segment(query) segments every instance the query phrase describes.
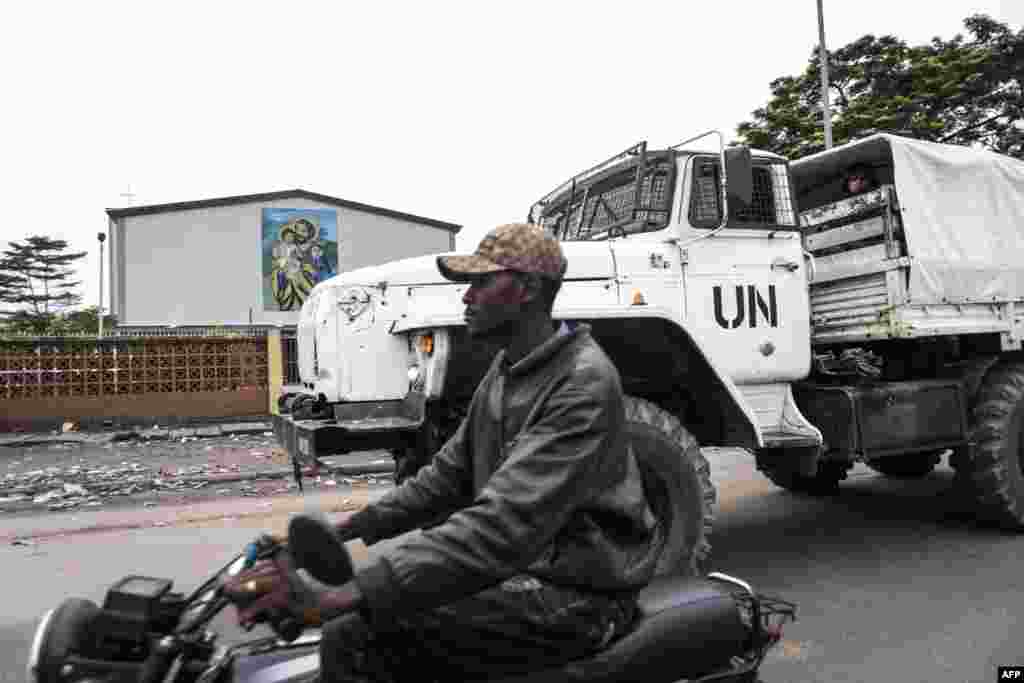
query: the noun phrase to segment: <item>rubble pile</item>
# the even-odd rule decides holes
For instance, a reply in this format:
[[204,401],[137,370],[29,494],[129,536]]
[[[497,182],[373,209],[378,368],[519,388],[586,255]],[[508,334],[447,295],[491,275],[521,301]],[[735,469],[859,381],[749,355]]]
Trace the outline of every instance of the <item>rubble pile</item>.
[[[23,472],[9,473],[0,477],[0,511],[6,503],[46,507],[50,512],[81,507],[99,507],[106,499],[153,492],[187,493],[215,485],[227,475],[242,475],[241,465],[212,463],[177,467],[163,465],[157,468],[147,467],[135,462],[125,462],[118,466],[87,467],[79,464],[63,467],[54,466]],[[260,477],[242,481],[236,489],[222,488],[213,491],[218,495],[234,494],[249,497],[273,495],[287,492],[295,488],[295,483],[283,477]],[[353,475],[349,477],[328,478],[316,477],[309,483],[330,487],[343,483],[348,485],[373,484],[377,482],[373,475]]]
[[[200,489],[209,483],[202,480],[180,479],[176,480],[167,476],[168,472],[156,472],[137,463],[125,463],[125,466],[88,468],[76,465],[65,468],[53,467],[21,473],[9,473],[0,480],[0,504],[31,500],[34,505],[46,505],[51,510],[61,510],[79,506],[94,507],[101,505],[103,499],[118,496],[126,496],[153,490],[182,491]],[[201,468],[187,468],[198,475],[215,473],[214,468]]]
[[[227,495],[251,497],[277,495],[295,489],[291,464],[274,442],[272,432],[225,435],[221,426],[189,430],[143,430],[133,443],[119,442],[102,435],[75,443],[57,442],[40,443],[23,447],[11,443],[6,445],[18,450],[0,450],[0,512],[28,509],[62,510],[99,507],[105,502],[132,496],[144,497],[148,506],[156,505],[153,499],[169,494],[173,497]],[[349,485],[374,484],[380,476],[355,474],[348,477],[319,477],[320,472],[309,472],[308,485],[330,487],[344,483]],[[386,471],[392,466],[389,458],[381,463]],[[66,435],[79,436],[74,430],[65,429]]]

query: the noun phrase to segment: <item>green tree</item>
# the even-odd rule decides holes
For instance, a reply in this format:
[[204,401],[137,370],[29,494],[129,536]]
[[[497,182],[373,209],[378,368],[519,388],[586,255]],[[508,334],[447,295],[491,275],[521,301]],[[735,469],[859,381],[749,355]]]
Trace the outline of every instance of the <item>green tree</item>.
[[[62,318],[66,333],[79,333],[94,334],[98,331],[99,311],[99,306],[91,306],[83,309],[65,314]],[[116,325],[116,317],[107,313],[103,318],[104,329],[105,333],[110,333]]]
[[0,315],[8,316],[14,312],[5,307],[15,295],[16,292],[20,290],[22,279],[17,276],[7,272],[0,271],[0,304],[5,304],[4,310],[0,310]]
[[[830,102],[832,106],[834,145],[879,132],[887,132],[923,140],[982,146],[1007,155],[1024,158],[1024,28],[1014,32],[1010,27],[984,15],[974,15],[963,21],[969,37],[958,34],[950,40],[935,38],[927,45],[911,46],[893,36],[865,36],[829,54]],[[825,149],[821,112],[820,60],[815,49],[802,75],[781,77],[771,82],[771,97],[767,105],[752,112],[752,119],[739,124],[737,132],[744,143],[795,159]]]
[[68,252],[68,242],[37,235],[28,237],[24,242],[8,242],[9,248],[0,254],[0,302],[18,307],[15,311],[7,313],[9,325],[16,328],[42,332],[53,324],[61,311],[80,302],[82,297],[74,291],[81,283],[73,280],[74,272],[72,266],[74,262],[84,257],[87,252]]

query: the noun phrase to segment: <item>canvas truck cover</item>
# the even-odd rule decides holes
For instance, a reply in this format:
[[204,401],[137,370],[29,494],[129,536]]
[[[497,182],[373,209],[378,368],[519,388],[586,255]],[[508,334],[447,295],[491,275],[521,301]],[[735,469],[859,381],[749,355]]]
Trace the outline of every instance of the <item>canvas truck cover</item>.
[[880,170],[880,182],[894,184],[910,259],[909,304],[957,303],[1024,299],[1024,161],[984,150],[914,140],[882,133],[798,160],[791,165],[801,212],[828,202],[820,190],[826,178],[833,178],[833,188],[840,184],[842,173],[852,165],[863,164]]

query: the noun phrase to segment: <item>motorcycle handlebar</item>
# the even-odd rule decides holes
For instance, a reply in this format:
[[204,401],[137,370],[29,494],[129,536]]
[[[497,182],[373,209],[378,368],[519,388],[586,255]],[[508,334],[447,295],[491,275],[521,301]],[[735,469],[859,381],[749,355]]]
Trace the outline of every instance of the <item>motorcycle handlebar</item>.
[[[227,563],[189,595],[184,604],[194,607],[205,604],[199,611],[180,622],[175,632],[180,634],[190,631],[200,626],[214,616],[229,602],[224,595],[219,584],[226,575],[237,573],[230,570],[242,560],[239,572],[252,566],[256,561],[270,557],[285,546],[269,535],[263,534],[245,546],[242,552]],[[209,594],[203,601],[199,599],[205,594]],[[187,609],[185,614],[189,613],[192,609]]]

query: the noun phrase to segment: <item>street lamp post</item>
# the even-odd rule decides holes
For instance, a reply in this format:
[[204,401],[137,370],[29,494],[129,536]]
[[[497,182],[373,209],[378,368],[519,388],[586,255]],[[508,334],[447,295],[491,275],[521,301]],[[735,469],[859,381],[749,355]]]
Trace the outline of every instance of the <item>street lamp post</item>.
[[819,57],[821,76],[822,104],[822,112],[824,127],[825,148],[829,150],[832,146],[832,125],[829,98],[829,83],[828,60],[825,38],[823,11],[823,0],[817,0],[819,35]]
[[98,322],[98,337],[103,338],[103,315],[104,311],[103,304],[103,280],[104,252],[103,245],[106,238],[105,233],[101,232],[96,235],[99,242],[100,261],[99,268],[99,299]]

